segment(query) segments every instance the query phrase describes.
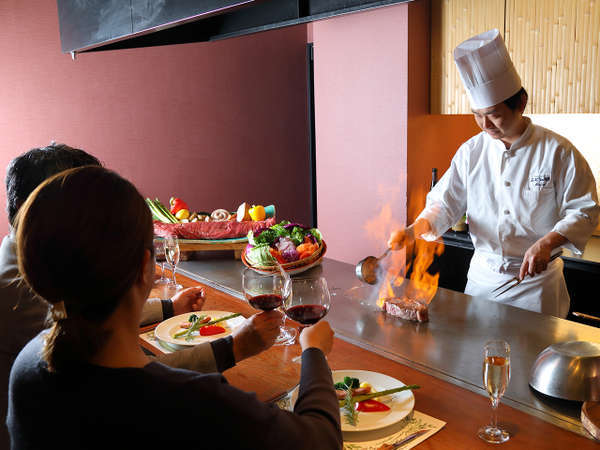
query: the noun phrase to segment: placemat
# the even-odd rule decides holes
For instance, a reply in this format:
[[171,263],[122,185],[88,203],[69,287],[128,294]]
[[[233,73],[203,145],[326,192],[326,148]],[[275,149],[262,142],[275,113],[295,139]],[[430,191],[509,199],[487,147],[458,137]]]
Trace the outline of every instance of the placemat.
[[[344,446],[344,450],[378,450],[383,444],[393,444],[414,433],[421,430],[431,430],[423,434],[401,446],[399,449],[406,450],[412,448],[427,439],[445,426],[446,422],[440,420],[426,414],[414,410],[408,416],[399,422],[379,430],[360,432],[343,432]],[[291,394],[288,395],[276,401],[275,404],[282,409],[293,411],[293,406],[291,403]]]
[[154,329],[147,331],[140,334],[140,338],[147,343],[156,350],[161,353],[171,353],[178,350],[170,346],[166,343],[161,342],[155,337],[154,333]]

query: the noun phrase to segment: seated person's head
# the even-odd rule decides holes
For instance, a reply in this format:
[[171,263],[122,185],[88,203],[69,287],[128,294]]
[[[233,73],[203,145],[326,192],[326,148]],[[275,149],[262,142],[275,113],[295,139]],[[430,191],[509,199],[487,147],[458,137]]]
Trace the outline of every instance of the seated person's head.
[[[51,177],[34,190],[22,206],[16,218],[17,248],[20,272],[33,291],[52,305],[54,324],[47,340],[44,356],[51,370],[63,368],[77,361],[88,361],[100,348],[108,332],[103,325],[135,285],[142,293],[144,301],[151,288],[154,266],[151,259],[153,232],[151,214],[143,198],[132,184],[115,173],[99,166],[86,166],[65,171]],[[139,318],[131,317],[137,326]]]
[[7,209],[9,221],[13,225],[15,216],[20,207],[34,189],[47,178],[67,169],[89,165],[101,166],[98,159],[82,150],[73,148],[63,144],[52,144],[43,148],[34,148],[12,160],[7,167],[6,183],[7,195]]

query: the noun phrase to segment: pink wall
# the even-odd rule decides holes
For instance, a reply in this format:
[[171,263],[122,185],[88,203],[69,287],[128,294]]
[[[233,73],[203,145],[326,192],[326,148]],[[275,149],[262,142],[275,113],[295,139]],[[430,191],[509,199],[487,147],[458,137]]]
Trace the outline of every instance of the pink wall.
[[406,223],[407,166],[408,4],[400,4],[312,23],[315,58],[315,104],[317,166],[318,224],[328,242],[328,257],[354,264],[368,255],[378,255],[384,250],[390,229]]
[[[309,222],[309,208],[306,103],[306,72],[305,63],[306,25],[282,29],[224,41],[82,54],[75,62],[61,52],[56,1],[24,2],[20,0],[3,0],[0,4],[0,136],[0,166],[5,167],[9,160],[33,147],[43,146],[54,140],[85,149],[136,184],[143,195],[167,199],[172,195],[182,196],[195,209],[235,208],[243,201],[277,205],[279,217]],[[5,214],[0,220],[0,232],[4,233],[8,228]],[[3,188],[0,203],[6,203]]]

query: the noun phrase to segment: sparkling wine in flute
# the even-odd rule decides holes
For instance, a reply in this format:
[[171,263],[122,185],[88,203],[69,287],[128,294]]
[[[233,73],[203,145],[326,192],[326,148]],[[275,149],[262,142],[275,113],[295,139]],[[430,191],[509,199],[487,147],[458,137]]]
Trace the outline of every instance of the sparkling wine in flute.
[[488,356],[484,358],[483,371],[483,381],[490,398],[497,399],[503,396],[504,394],[510,379],[510,363],[509,359],[501,356]]
[[487,342],[484,347],[482,372],[483,378],[483,385],[489,396],[492,408],[492,415],[490,423],[480,428],[477,433],[478,437],[487,442],[497,444],[505,442],[511,438],[509,432],[498,425],[497,416],[497,412],[500,401],[506,390],[510,379],[510,346],[505,340],[493,340]]

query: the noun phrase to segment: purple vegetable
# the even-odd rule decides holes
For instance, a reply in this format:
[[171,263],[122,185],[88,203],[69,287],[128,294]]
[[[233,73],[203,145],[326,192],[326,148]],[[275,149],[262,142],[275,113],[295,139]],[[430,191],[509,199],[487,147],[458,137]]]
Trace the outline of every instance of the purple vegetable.
[[299,259],[299,255],[294,244],[290,238],[286,237],[281,237],[276,245],[277,251],[278,249],[282,256],[287,262],[297,261]]
[[318,242],[316,238],[310,233],[309,233],[304,236],[307,237],[308,237],[313,244]]
[[291,223],[284,225],[284,228],[287,230],[292,228],[296,226],[304,230],[309,229],[309,228],[299,223],[294,223],[296,222],[292,223]]

